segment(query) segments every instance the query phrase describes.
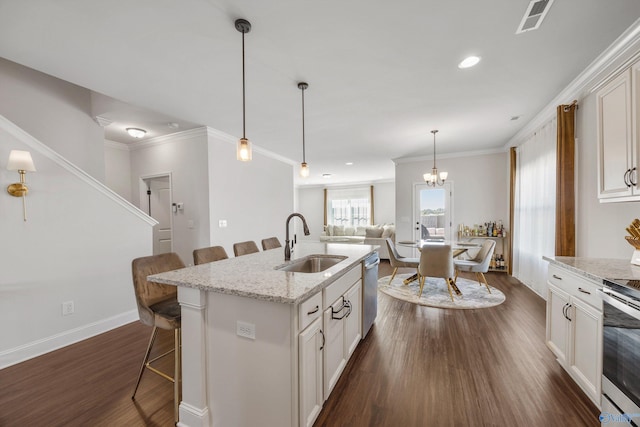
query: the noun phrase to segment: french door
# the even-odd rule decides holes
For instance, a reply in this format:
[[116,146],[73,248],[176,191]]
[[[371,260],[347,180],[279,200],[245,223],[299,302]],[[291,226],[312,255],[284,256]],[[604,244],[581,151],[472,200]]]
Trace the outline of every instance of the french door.
[[453,182],[445,182],[443,186],[431,187],[424,183],[415,184],[414,199],[414,240],[436,239],[453,240],[452,235],[453,217],[452,213],[453,191]]

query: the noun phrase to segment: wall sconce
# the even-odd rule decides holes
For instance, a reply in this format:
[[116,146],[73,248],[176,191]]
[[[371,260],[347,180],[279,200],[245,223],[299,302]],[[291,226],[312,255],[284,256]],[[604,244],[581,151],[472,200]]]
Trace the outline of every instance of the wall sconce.
[[10,153],[7,169],[10,171],[18,171],[20,178],[20,182],[11,184],[7,188],[7,192],[11,195],[17,197],[22,197],[23,201],[23,216],[25,222],[26,220],[26,206],[25,197],[28,192],[28,188],[25,183],[25,176],[27,171],[32,172],[36,171],[30,152],[17,150],[12,150]]

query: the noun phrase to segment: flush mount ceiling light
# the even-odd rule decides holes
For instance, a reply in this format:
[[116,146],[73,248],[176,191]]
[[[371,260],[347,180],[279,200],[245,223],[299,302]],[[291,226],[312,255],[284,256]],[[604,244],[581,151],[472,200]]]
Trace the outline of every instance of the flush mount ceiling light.
[[303,160],[301,164],[300,172],[300,176],[304,178],[308,177],[310,172],[308,166],[306,162],[305,151],[305,119],[304,96],[304,91],[308,88],[308,84],[305,82],[301,82],[297,85],[300,90],[301,88],[302,96],[302,138],[303,156]]
[[479,63],[481,58],[477,56],[469,56],[462,61],[458,64],[458,68],[463,69],[469,68],[474,66],[478,64]]
[[435,142],[436,134],[439,130],[432,130],[433,138],[434,155],[433,156],[434,161],[433,166],[431,173],[425,173],[423,176],[424,180],[428,186],[432,186],[434,187],[437,185],[442,186],[447,178],[449,173],[443,171],[439,173],[436,166],[436,147]]
[[142,138],[146,135],[147,131],[139,128],[126,128],[127,133],[131,136],[138,139]]
[[246,19],[237,19],[235,22],[235,28],[242,33],[242,93],[243,121],[243,136],[239,140],[237,146],[237,160],[244,161],[250,161],[252,158],[252,151],[251,142],[246,137],[246,126],[245,89],[245,34],[251,31],[251,24]]

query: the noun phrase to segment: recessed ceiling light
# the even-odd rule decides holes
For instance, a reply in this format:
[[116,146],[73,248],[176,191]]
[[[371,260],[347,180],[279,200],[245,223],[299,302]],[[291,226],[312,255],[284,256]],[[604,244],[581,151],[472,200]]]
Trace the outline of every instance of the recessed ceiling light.
[[458,64],[458,68],[463,69],[472,67],[479,63],[481,58],[477,56],[470,56],[466,58],[463,61]]
[[146,133],[146,131],[142,129],[138,128],[126,128],[126,130],[131,137],[138,138],[138,139],[144,137]]
[[179,124],[175,122],[171,122],[167,124],[168,127],[172,129],[177,129],[179,128]]
[[353,165],[353,162],[349,162],[345,163],[345,165],[349,166]]
[[332,174],[328,173],[324,173],[323,175],[322,173],[322,177],[326,179],[331,178]]

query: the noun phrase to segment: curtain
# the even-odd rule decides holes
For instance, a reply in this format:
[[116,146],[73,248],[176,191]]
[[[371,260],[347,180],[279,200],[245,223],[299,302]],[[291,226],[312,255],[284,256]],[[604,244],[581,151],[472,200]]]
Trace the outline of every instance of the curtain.
[[544,298],[546,298],[546,289],[547,261],[542,260],[542,256],[553,256],[555,252],[555,214],[556,174],[556,143],[557,121],[555,119],[545,125],[529,139],[517,149],[517,160],[513,234],[514,244],[514,276]]
[[372,224],[374,216],[373,211],[373,186],[369,187],[361,187],[345,188],[325,189],[325,225],[363,226]]
[[555,256],[575,256],[575,183],[574,179],[575,159],[575,110],[578,106],[575,102],[570,105],[561,105],[557,107],[557,162],[556,185],[556,231]]

